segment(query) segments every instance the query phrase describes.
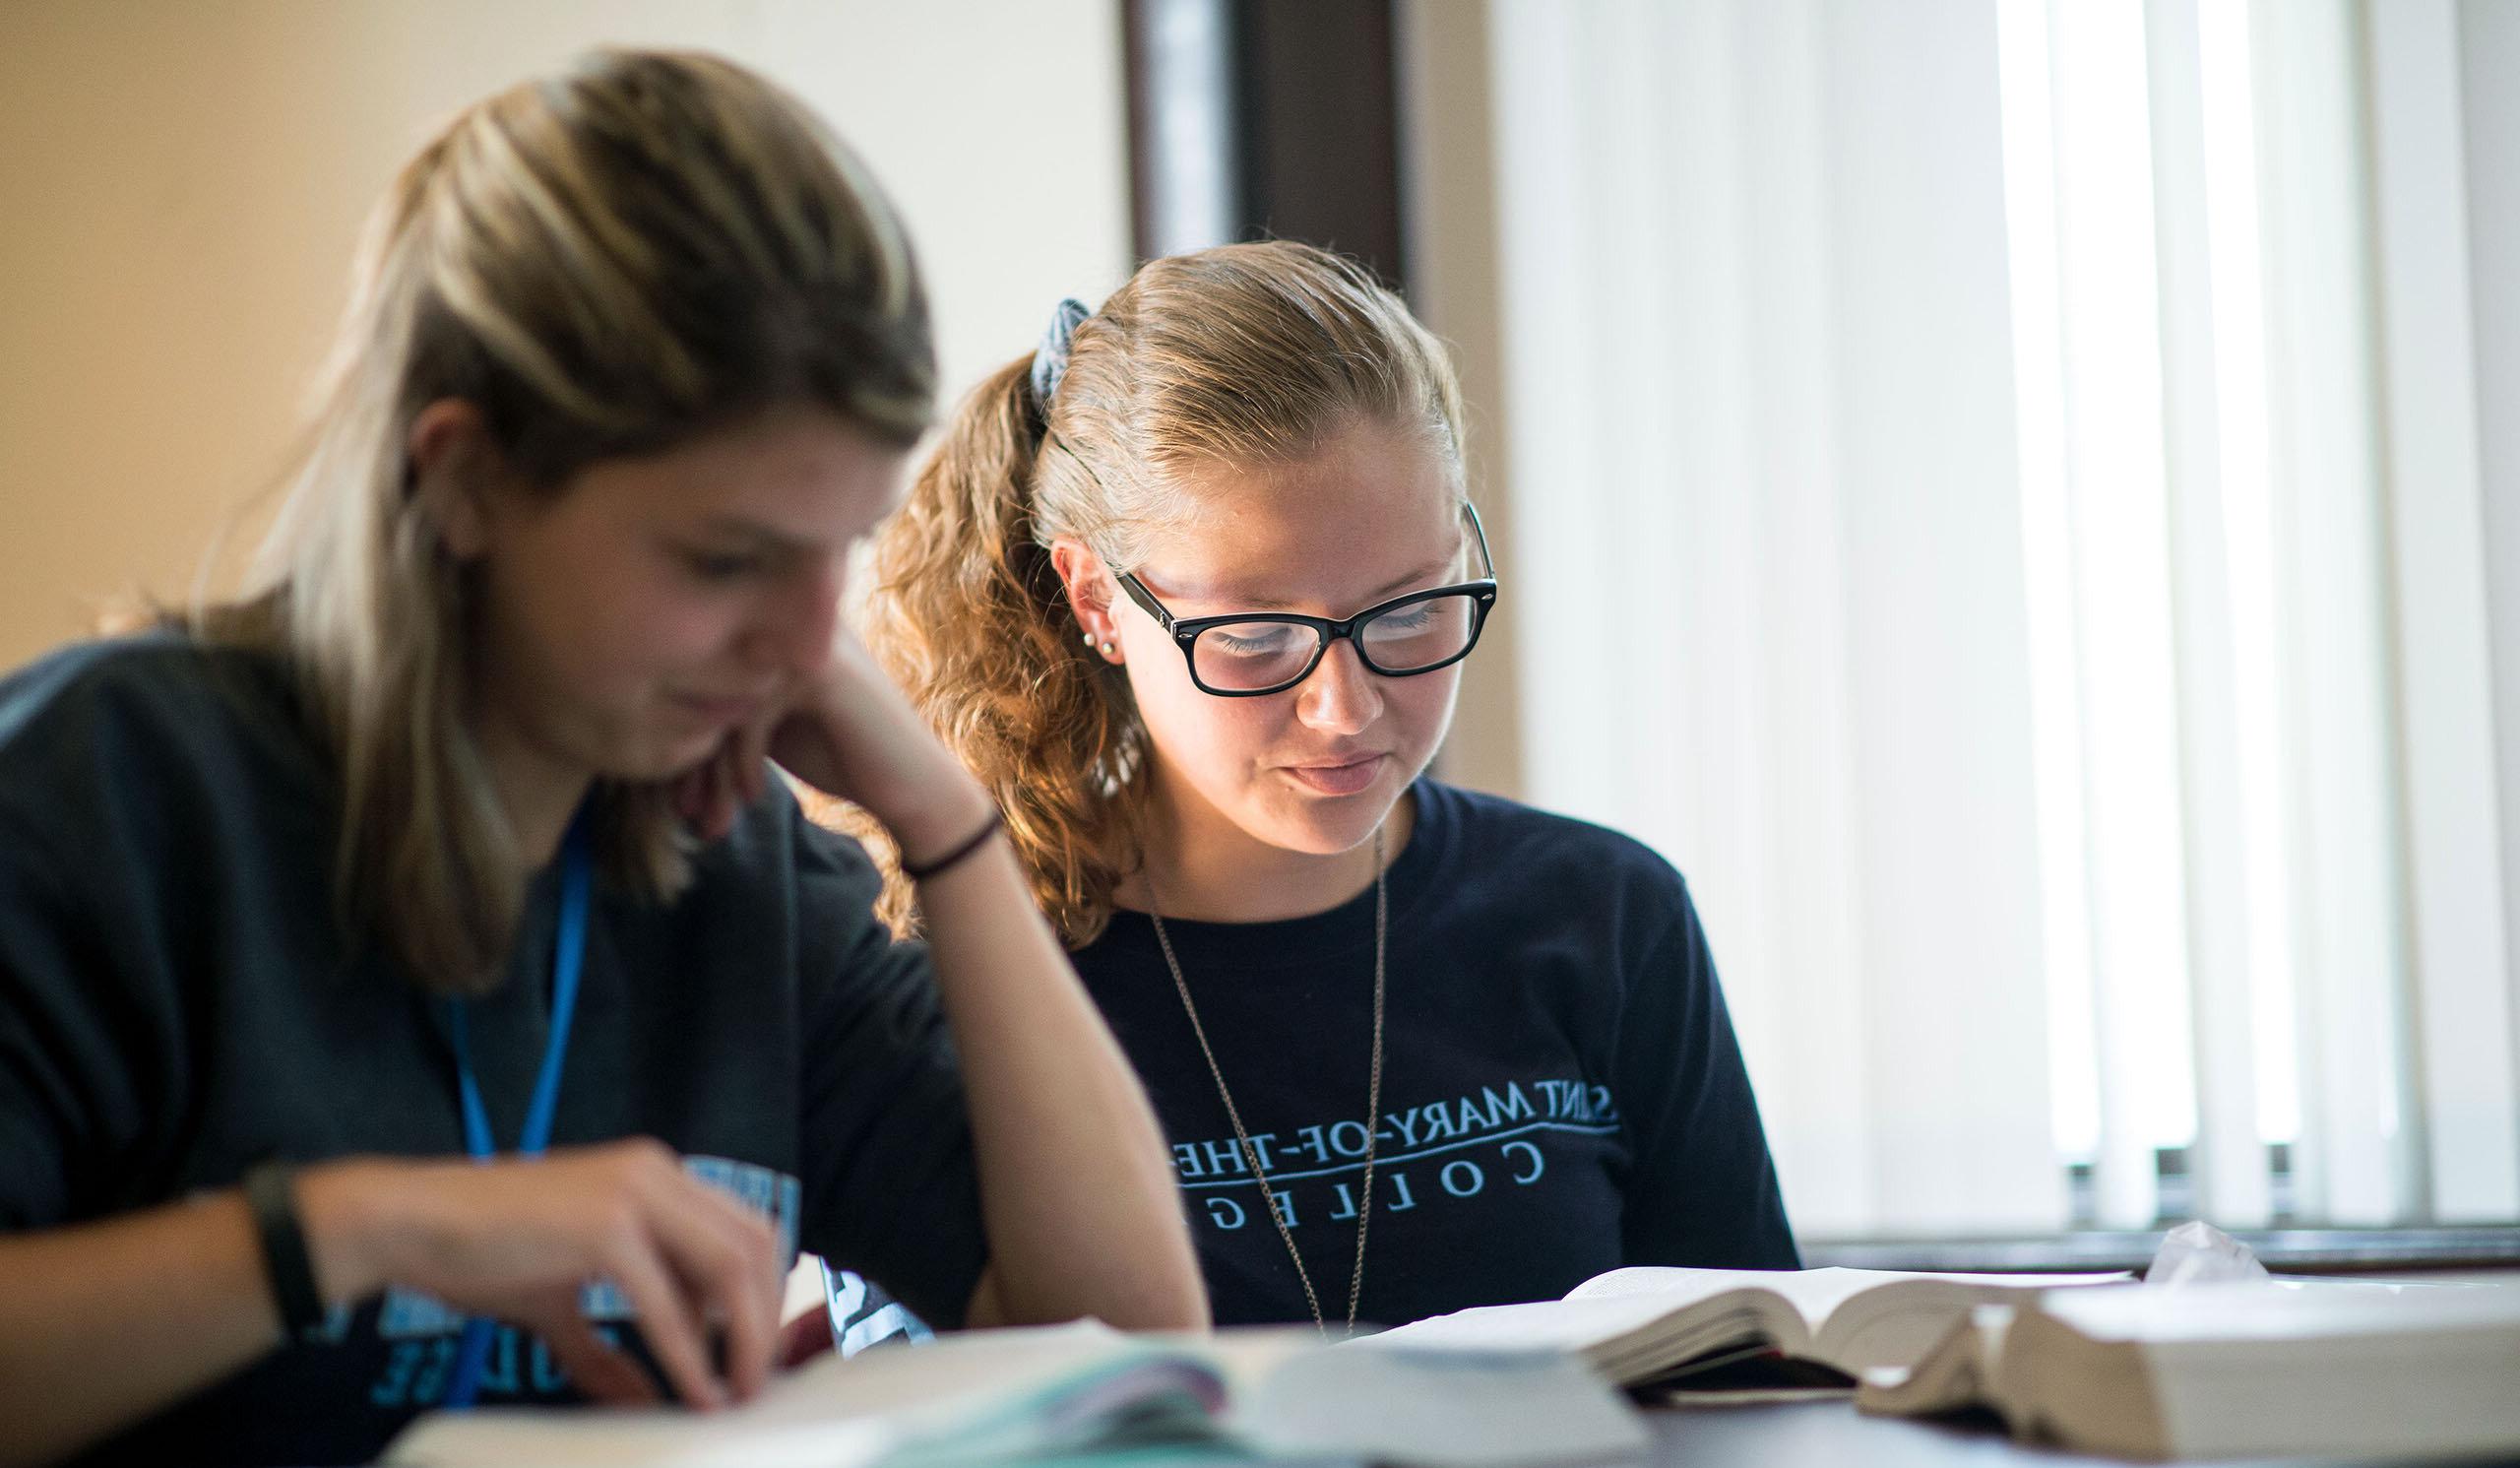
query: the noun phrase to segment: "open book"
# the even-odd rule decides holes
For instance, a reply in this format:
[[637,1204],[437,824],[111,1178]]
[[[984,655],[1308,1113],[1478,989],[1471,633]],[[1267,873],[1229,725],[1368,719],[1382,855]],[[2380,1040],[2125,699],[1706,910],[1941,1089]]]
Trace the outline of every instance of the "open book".
[[2021,1437],[2126,1457],[2411,1456],[2520,1448],[2520,1284],[2424,1284],[2260,1280],[2183,1287],[2062,1294],[1976,1310],[1913,1370],[1868,1375],[1857,1398],[1861,1410],[1907,1416],[1990,1408]]
[[1571,1351],[1619,1386],[1642,1387],[1672,1382],[1751,1359],[1814,1365],[1852,1381],[1874,1368],[1912,1366],[1978,1305],[2031,1299],[2041,1291],[2130,1282],[2128,1274],[1938,1274],[1829,1268],[1800,1271],[1753,1271],[1631,1266],[1595,1276],[1558,1301],[1474,1308],[1417,1322],[1371,1338],[1368,1344],[1390,1347],[1548,1348]]
[[705,1416],[670,1408],[513,1407],[428,1415],[390,1443],[383,1462],[419,1468],[613,1465],[629,1468],[901,1468],[1082,1456],[1140,1447],[1194,1445],[1203,1456],[1357,1459],[1447,1468],[1492,1468],[1635,1455],[1650,1439],[1635,1412],[1570,1358],[1548,1353],[1364,1352],[1359,1345],[1321,1346],[1312,1330],[1223,1331],[1212,1337],[1130,1336],[1090,1321],[1067,1326],[964,1332],[921,1345],[874,1349],[845,1361],[830,1355],[779,1379],[756,1401]]

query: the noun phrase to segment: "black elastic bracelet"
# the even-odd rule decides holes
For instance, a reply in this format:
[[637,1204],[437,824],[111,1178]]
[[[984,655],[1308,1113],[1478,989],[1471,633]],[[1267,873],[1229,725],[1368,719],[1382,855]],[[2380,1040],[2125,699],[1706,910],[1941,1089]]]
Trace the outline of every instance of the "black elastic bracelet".
[[902,868],[905,875],[914,882],[925,881],[956,865],[976,852],[994,836],[1004,824],[1002,812],[992,804],[988,817],[975,834],[942,856],[922,865],[914,865],[905,861]]
[[315,1278],[294,1197],[295,1168],[282,1161],[265,1161],[246,1172],[242,1189],[250,1209],[274,1296],[284,1331],[292,1339],[313,1335],[325,1325],[326,1312]]

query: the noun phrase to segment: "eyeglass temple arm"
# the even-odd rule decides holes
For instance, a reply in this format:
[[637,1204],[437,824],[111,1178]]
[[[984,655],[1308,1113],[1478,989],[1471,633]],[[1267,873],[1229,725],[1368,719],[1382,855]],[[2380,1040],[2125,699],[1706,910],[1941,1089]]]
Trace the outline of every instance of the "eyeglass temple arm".
[[1116,582],[1129,598],[1168,632],[1173,631],[1174,619],[1152,596],[1132,574],[1123,572],[1115,577]]
[[1495,570],[1480,519],[1474,505],[1465,499],[1462,507],[1469,521],[1481,556],[1485,579],[1495,580]]

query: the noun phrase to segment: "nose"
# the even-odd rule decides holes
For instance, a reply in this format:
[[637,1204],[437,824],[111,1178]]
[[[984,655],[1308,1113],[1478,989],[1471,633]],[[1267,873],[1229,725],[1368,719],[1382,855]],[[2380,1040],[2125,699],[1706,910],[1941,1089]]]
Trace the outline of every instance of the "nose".
[[845,556],[835,553],[800,564],[757,606],[741,647],[744,662],[758,669],[802,678],[818,671],[828,659],[838,623],[845,577]]
[[1297,689],[1296,717],[1307,726],[1341,736],[1354,735],[1371,725],[1384,709],[1379,677],[1363,666],[1349,639],[1334,642],[1312,673]]

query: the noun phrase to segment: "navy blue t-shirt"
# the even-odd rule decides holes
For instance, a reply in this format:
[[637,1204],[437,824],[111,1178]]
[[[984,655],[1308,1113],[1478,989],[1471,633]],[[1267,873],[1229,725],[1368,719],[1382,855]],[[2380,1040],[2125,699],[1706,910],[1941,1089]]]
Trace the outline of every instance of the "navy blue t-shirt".
[[[1555,1298],[1594,1274],[1631,1263],[1789,1269],[1798,1265],[1758,1113],[1700,925],[1680,874],[1643,844],[1600,827],[1424,780],[1415,784],[1417,826],[1388,875],[1386,1056],[1359,1320],[1393,1324],[1474,1306]],[[1371,1033],[1374,899],[1371,886],[1331,912],[1280,923],[1166,923],[1209,1041],[1327,1315],[1344,1318],[1356,1243]],[[1267,1214],[1146,915],[1123,911],[1074,962],[1146,1084],[1164,1125],[1220,1324],[1311,1319],[1286,1245]]]
[[[446,1011],[372,944],[351,943],[336,921],[330,862],[338,841],[338,775],[286,668],[270,657],[161,635],[69,649],[0,679],[0,1234],[68,1227],[232,1186],[257,1159],[464,1154]],[[690,1171],[770,1216],[787,1241],[874,1277],[930,1320],[957,1323],[987,1258],[962,1079],[923,945],[896,943],[870,911],[880,878],[856,844],[812,825],[777,782],[726,837],[696,854],[692,886],[672,904],[652,904],[598,884],[586,940],[584,979],[551,1134],[554,1147],[648,1134],[674,1148]],[[321,1339],[293,1342],[91,1448],[88,1462],[362,1462],[443,1393],[464,1319],[440,1302],[399,1288],[337,1313]],[[468,1041],[494,1133],[511,1146],[545,1045],[555,884],[546,870],[531,892],[506,984],[469,1006]],[[568,1379],[538,1342],[503,1326],[481,1386],[483,1404],[573,1400]],[[598,1285],[580,1303],[598,1328],[639,1346],[626,1301]]]

